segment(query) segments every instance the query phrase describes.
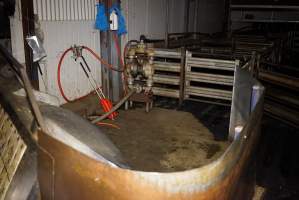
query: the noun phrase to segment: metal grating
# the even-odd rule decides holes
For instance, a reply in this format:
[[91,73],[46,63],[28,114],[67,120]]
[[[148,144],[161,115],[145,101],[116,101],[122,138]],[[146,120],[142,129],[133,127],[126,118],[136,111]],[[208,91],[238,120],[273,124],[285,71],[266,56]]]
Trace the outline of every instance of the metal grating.
[[0,104],[0,200],[4,199],[7,191],[19,164],[21,160],[26,149],[26,145],[20,137],[16,128],[5,111]]
[[89,20],[95,20],[96,14],[96,5],[97,1],[95,0],[34,0],[34,13],[38,15],[39,19],[42,21],[60,21]]

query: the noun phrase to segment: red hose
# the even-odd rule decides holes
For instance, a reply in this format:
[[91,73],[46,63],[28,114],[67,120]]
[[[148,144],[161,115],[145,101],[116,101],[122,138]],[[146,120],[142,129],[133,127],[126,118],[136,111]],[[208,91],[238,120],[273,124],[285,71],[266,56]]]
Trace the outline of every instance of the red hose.
[[[68,98],[64,92],[61,81],[61,68],[63,61],[65,57],[68,52],[72,51],[72,47],[69,48],[65,50],[60,58],[58,65],[57,74],[57,80],[59,89],[61,94],[63,98],[66,102],[73,102],[82,99],[86,97],[92,93],[95,91],[93,91],[85,95],[78,98],[72,100]],[[98,56],[93,50],[88,47],[84,46],[81,47],[89,52],[101,63],[106,67],[111,70],[119,72],[123,72],[123,69],[117,69],[115,68],[110,64],[103,59]]]
[[125,67],[124,60],[121,54],[121,51],[117,35],[114,31],[113,36],[115,47],[117,51],[118,56],[122,67],[123,72],[122,75],[123,86],[124,94],[125,95],[127,94],[128,90],[126,83],[127,83],[127,79],[125,71]]
[[98,56],[93,50],[88,47],[84,46],[82,46],[82,48],[87,50],[88,51],[101,63],[105,66],[114,71],[121,72],[123,72],[123,69],[119,69],[112,67],[114,66],[110,64],[103,59]]
[[67,49],[67,50],[63,52],[62,56],[61,56],[58,64],[57,75],[58,86],[61,94],[65,101],[70,102],[72,102],[76,100],[77,99],[73,100],[68,99],[64,92],[61,82],[61,66],[64,58],[67,53],[73,49],[71,47]]
[[114,124],[102,122],[98,122],[97,124],[96,122],[96,125],[101,126],[106,126],[111,127],[116,129],[120,129],[120,127]]
[[124,62],[121,55],[120,44],[119,46],[118,38],[116,33],[113,33],[113,37],[115,45],[115,47],[117,51],[118,56],[122,67],[124,71],[125,66],[124,63]]

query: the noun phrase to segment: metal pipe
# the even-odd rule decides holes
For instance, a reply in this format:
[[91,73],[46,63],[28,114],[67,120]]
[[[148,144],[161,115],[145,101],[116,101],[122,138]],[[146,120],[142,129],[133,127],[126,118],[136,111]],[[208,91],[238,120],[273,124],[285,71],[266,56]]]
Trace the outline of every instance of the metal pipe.
[[264,92],[264,87],[260,85],[256,84],[252,86],[251,104],[251,112],[253,112],[256,106],[259,101],[261,96]]
[[186,0],[188,1],[185,1],[185,7],[184,20],[184,24],[185,22],[184,27],[184,32],[188,32],[189,28],[189,14],[190,0]]
[[195,0],[195,5],[194,18],[193,31],[195,32],[199,31],[197,30],[198,24],[198,19],[199,5],[199,1],[197,0]]
[[[82,55],[81,57],[84,63],[88,70],[87,75],[88,73],[90,78],[91,76],[94,86],[95,84],[95,90],[98,94],[98,91],[102,97],[102,98],[106,98],[103,92],[98,85],[98,84],[92,73],[90,68],[85,59]],[[81,66],[83,69],[85,71],[83,66]],[[80,61],[80,65],[82,64]]]
[[97,118],[92,121],[93,124],[95,124],[101,121],[106,118],[114,112],[121,107],[121,105],[125,103],[129,97],[135,93],[135,92],[134,88],[133,90],[129,91],[127,95],[123,98],[108,112]]
[[168,42],[170,41],[168,41],[169,25],[169,0],[166,0],[166,9],[165,16],[166,14],[165,19],[165,48],[168,48]]
[[89,75],[88,74],[84,67],[82,63],[80,62],[81,67],[83,70],[87,78],[90,83],[90,84],[96,93],[100,100],[101,99],[106,97],[102,97],[100,93],[98,92],[97,85],[93,85],[96,84],[92,82]]
[[276,73],[272,72],[260,71],[258,75],[260,79],[264,81],[274,83],[272,84],[282,85],[280,86],[286,87],[299,91],[299,83],[298,78],[289,76]]

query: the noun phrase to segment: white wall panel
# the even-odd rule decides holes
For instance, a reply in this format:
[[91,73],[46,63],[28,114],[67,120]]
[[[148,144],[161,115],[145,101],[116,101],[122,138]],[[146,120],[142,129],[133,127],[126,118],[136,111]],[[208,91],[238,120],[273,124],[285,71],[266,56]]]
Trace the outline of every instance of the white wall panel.
[[[100,54],[100,35],[98,31],[94,29],[95,20],[89,20],[95,18],[95,4],[96,0],[34,0],[34,6],[35,14],[39,14],[41,26],[45,36],[44,45],[47,55],[47,57],[40,63],[43,73],[43,77],[40,76],[39,82],[40,84],[40,90],[59,97],[61,103],[65,103],[58,89],[57,80],[57,67],[60,57],[64,50],[75,44],[88,46]],[[82,71],[79,64],[74,62],[71,58],[71,54],[68,54],[62,68],[62,83],[66,94],[70,99],[74,99],[92,91],[88,81]],[[22,63],[25,63],[22,30],[22,23],[20,15],[20,0],[16,1],[16,2],[16,11],[15,16],[11,18],[12,48],[13,55]],[[89,63],[97,82],[101,84],[101,66],[94,58],[87,54],[86,57],[87,62]]]
[[[87,46],[95,50],[100,55],[100,42],[99,33],[94,27],[96,12],[96,0],[34,0],[34,6],[35,14],[38,14],[45,37],[44,45],[47,55],[47,57],[41,65],[43,72],[43,77],[39,78],[40,86],[40,90],[58,97],[61,103],[65,103],[62,97],[58,88],[57,79],[57,68],[59,60],[64,50],[74,45],[74,44]],[[71,54],[68,54],[62,65],[61,76],[61,81],[67,97],[71,99],[74,99],[93,91],[79,64],[74,61],[71,57]],[[98,83],[101,84],[101,65],[89,54],[85,54],[86,59]]]
[[[59,60],[64,50],[75,44],[87,46],[94,50],[100,55],[100,43],[99,32],[93,28],[94,26],[94,21],[68,21],[52,22],[46,21],[41,23],[45,36],[44,46],[47,53],[47,57],[45,62],[42,66],[44,73],[44,77],[40,81],[41,90],[58,97],[63,102],[64,102],[58,89],[57,80],[57,68]],[[77,98],[92,91],[92,89],[81,68],[80,65],[71,58],[72,53],[68,53],[63,63],[61,72],[62,78],[61,80],[66,94],[71,99]],[[86,53],[84,55],[98,83],[101,84],[101,64],[93,58],[90,54]],[[42,82],[45,81],[46,85]]]

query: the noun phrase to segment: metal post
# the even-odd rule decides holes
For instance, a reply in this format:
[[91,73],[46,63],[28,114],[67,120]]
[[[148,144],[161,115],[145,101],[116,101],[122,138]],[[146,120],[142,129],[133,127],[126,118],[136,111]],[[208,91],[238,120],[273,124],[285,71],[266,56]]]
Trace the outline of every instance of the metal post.
[[185,6],[184,21],[185,24],[184,25],[184,32],[187,33],[189,29],[189,14],[190,0],[186,0],[185,2]]
[[168,48],[168,42],[170,41],[168,41],[169,25],[169,0],[166,0],[166,7],[165,22],[165,48]]
[[184,76],[185,78],[185,64],[186,54],[186,50],[183,46],[181,49],[181,63],[180,68],[181,66],[180,73],[180,91],[179,102],[179,106],[181,106],[185,97],[184,90],[185,80]]
[[225,11],[224,16],[224,21],[222,30],[225,34],[226,33],[231,30],[230,25],[231,20],[230,19],[231,15],[230,17],[230,7],[231,1],[229,0],[225,0],[224,3],[225,4],[224,7]]
[[242,133],[243,127],[244,126],[237,126],[236,128],[235,126],[234,140],[238,139],[240,135],[241,131]]
[[193,32],[197,32],[198,31],[197,28],[198,23],[197,25],[198,19],[199,5],[199,1],[197,0],[195,0],[195,5],[194,18],[194,22],[193,27],[194,25],[193,29],[194,28]]
[[[102,80],[103,90],[106,96],[112,100],[114,102],[119,100],[121,95],[121,77],[119,73],[117,72],[113,72],[104,68],[102,68]],[[115,47],[115,43],[113,39],[112,38],[114,33],[112,31],[108,31],[104,32],[100,32],[101,57],[106,60],[113,65],[117,67],[118,65],[120,68],[119,62],[118,53]],[[103,3],[104,3],[106,7],[106,11],[108,19],[107,19],[109,22],[109,15],[108,11],[110,6],[115,3],[120,3],[120,1],[118,0],[110,0],[111,4],[110,5],[108,0],[104,0]]]
[[37,64],[33,64],[33,55],[32,50],[27,43],[26,38],[30,35],[34,35],[35,30],[34,27],[34,15],[33,0],[23,0],[21,1],[22,19],[23,36],[24,46],[25,58],[26,66],[26,70],[29,78],[35,89],[38,89],[38,75]]
[[252,89],[251,104],[250,108],[251,112],[253,112],[262,94],[263,94],[264,88],[263,86],[257,84],[253,86]]

